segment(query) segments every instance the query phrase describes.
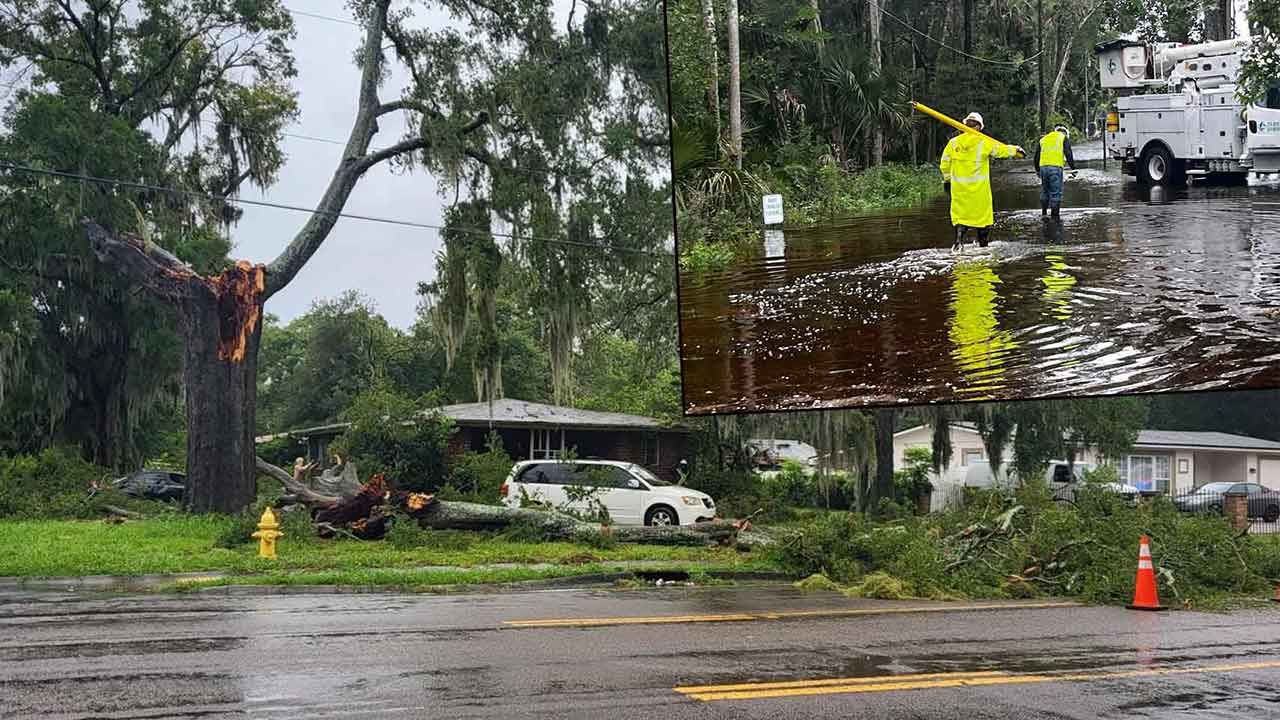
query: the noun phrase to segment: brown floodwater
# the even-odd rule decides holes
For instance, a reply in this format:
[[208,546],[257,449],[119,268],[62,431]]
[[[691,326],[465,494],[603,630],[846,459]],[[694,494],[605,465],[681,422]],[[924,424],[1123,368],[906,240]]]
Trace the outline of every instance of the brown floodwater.
[[769,232],[758,251],[724,271],[680,274],[680,310],[684,405],[690,414],[1166,391],[1280,387],[1280,184],[1259,182],[1246,187],[1141,188],[1115,172],[1087,166],[1068,182],[1061,223],[1041,220],[1036,179],[1029,167],[996,176],[996,222],[990,247],[953,252],[946,197],[914,211],[854,218],[828,225]]

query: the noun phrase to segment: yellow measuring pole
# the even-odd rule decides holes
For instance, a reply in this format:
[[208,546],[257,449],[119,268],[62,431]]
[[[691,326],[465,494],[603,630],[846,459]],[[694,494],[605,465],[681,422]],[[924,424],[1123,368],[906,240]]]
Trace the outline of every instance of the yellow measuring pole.
[[[1007,143],[1003,143],[936,110],[917,102],[911,101],[912,108],[921,112],[941,122],[964,132],[972,134],[985,139],[993,143],[1001,145],[1007,145]],[[1021,158],[1025,153],[1019,155]]]

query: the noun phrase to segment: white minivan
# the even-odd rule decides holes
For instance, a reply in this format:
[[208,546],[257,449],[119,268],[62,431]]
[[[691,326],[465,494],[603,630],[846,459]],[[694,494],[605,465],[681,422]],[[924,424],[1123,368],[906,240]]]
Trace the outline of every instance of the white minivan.
[[518,508],[522,502],[522,493],[531,500],[558,508],[566,507],[579,512],[591,512],[590,500],[571,501],[565,487],[595,488],[594,497],[604,505],[612,522],[619,525],[687,525],[716,519],[715,504],[710,496],[702,492],[663,481],[641,466],[627,462],[604,460],[539,460],[517,462],[500,490],[504,505]]

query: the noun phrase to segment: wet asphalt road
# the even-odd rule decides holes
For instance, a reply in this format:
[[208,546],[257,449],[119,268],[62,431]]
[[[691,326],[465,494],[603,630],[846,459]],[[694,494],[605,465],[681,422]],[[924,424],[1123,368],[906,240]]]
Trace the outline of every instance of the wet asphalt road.
[[[1280,718],[1280,606],[1223,615],[1188,612],[1143,613],[1114,608],[1063,607],[903,613],[908,604],[851,600],[832,594],[801,594],[788,588],[677,588],[626,591],[580,590],[449,596],[398,595],[142,596],[95,599],[81,594],[0,593],[0,716],[52,718],[268,717],[577,718],[1002,718]],[[679,691],[678,687],[728,684],[743,687]],[[885,608],[900,612],[852,615]]]

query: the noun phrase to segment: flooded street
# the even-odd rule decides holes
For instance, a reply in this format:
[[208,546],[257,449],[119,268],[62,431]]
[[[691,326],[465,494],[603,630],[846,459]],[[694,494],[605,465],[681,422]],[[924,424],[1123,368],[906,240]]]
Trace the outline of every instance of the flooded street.
[[1115,607],[1084,607],[1053,601],[957,603],[851,599],[838,593],[805,593],[787,585],[744,586],[613,591],[602,588],[437,596],[388,593],[259,595],[244,587],[245,594],[121,595],[0,590],[0,694],[5,718],[485,718],[752,719],[839,717],[962,720],[1280,717],[1280,613],[1273,603],[1224,615],[1196,612],[1138,613]]
[[1060,224],[1040,217],[1037,179],[1027,162],[994,177],[996,220],[991,246],[952,253],[947,199],[944,195],[923,209],[852,219],[828,226],[770,232],[759,251],[722,272],[681,273],[680,306],[685,411],[692,413],[752,411],[1045,396],[1280,386],[1280,184],[1145,190],[1119,174],[1116,162],[1105,172],[1095,160],[1068,178]]

